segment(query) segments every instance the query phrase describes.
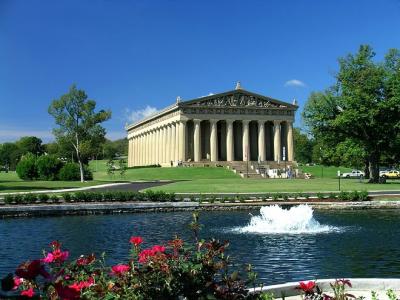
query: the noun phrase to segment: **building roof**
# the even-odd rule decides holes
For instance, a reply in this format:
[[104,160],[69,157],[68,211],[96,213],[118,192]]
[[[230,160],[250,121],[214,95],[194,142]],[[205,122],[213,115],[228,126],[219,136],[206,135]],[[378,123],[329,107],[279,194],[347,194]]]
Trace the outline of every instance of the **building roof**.
[[175,103],[146,118],[126,126],[126,130],[130,129],[166,114],[183,107],[224,107],[228,106],[233,107],[254,107],[262,109],[281,109],[283,108],[293,110],[297,110],[298,106],[296,104],[292,104],[279,100],[242,89],[239,82],[234,90],[233,90],[217,94],[210,94],[210,95],[192,99],[191,100],[181,101],[179,96]]

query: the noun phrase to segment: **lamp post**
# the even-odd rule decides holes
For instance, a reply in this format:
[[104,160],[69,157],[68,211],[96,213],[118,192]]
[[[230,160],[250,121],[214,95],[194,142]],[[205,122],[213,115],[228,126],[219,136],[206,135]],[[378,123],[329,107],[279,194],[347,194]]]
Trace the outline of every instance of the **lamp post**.
[[340,170],[337,171],[338,179],[338,184],[339,192],[341,190],[340,183],[341,174]]

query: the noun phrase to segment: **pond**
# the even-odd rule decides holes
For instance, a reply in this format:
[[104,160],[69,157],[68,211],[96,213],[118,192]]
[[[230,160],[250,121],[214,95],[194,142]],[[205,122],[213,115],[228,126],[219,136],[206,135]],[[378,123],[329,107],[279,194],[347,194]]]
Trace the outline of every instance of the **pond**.
[[[208,211],[200,212],[200,221],[204,226],[200,236],[205,238],[212,237],[230,241],[229,252],[238,264],[250,263],[254,265],[262,282],[266,284],[321,278],[364,277],[400,277],[400,210],[330,211],[314,211],[304,208],[290,212],[276,208],[264,209],[262,219],[259,209],[250,211]],[[17,265],[27,259],[42,258],[42,252],[52,240],[61,240],[64,248],[70,251],[71,257],[75,258],[82,254],[105,252],[109,264],[124,262],[128,255],[130,235],[139,235],[145,238],[145,246],[161,243],[176,234],[185,239],[191,239],[192,235],[187,226],[191,220],[192,212],[171,212],[167,213],[144,213],[113,215],[74,216],[7,219],[0,220],[0,278],[15,270]]]

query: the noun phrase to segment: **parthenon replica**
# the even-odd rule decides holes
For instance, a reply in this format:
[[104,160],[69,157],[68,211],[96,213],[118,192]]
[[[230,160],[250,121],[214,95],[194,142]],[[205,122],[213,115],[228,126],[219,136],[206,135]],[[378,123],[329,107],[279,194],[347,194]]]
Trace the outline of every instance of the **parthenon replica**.
[[160,164],[162,166],[167,166],[190,162],[195,163],[205,162],[212,163],[225,163],[240,161],[269,162],[281,163],[293,161],[293,124],[297,108],[296,101],[292,104],[247,91],[241,88],[240,83],[237,83],[235,90],[217,94],[213,94],[187,101],[183,101],[178,97],[174,104],[144,119],[126,127],[129,142],[128,167]]

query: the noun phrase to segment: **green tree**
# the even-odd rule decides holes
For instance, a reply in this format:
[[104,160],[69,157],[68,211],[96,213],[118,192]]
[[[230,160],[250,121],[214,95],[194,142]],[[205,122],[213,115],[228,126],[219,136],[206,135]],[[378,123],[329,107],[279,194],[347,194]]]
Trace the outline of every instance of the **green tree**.
[[0,146],[0,165],[4,167],[6,171],[11,170],[15,170],[17,164],[21,157],[21,152],[18,146],[14,143],[5,143],[1,145]]
[[93,100],[89,100],[87,94],[82,90],[78,90],[74,84],[70,89],[68,93],[53,101],[49,107],[48,111],[55,119],[57,127],[53,131],[57,139],[64,142],[68,142],[74,149],[76,157],[80,170],[80,176],[82,183],[84,180],[84,159],[83,155],[87,149],[87,145],[94,141],[97,143],[104,141],[105,129],[99,124],[111,118],[111,111],[100,110],[99,112],[95,112],[96,102]]
[[294,128],[293,135],[294,133],[294,145],[296,162],[297,161],[301,163],[308,163],[312,162],[312,158],[313,144],[314,144],[313,140],[308,137],[307,134],[301,132],[299,128]]
[[328,147],[349,140],[360,148],[365,155],[369,165],[370,181],[375,183],[379,181],[379,164],[382,154],[393,151],[388,146],[398,134],[400,123],[400,89],[399,85],[400,77],[400,56],[398,50],[390,50],[383,63],[377,63],[372,60],[375,55],[370,46],[362,45],[356,55],[350,54],[343,58],[339,59],[339,71],[336,77],[336,84],[332,87],[323,92],[312,93],[306,104],[303,115],[306,123],[315,137],[325,143]]
[[27,136],[19,139],[16,143],[16,144],[20,149],[22,155],[24,155],[28,153],[31,153],[35,155],[40,155],[44,153],[44,146],[42,145],[42,141],[41,139],[34,136]]
[[36,162],[36,156],[29,152],[25,155],[24,155],[18,163],[16,169],[16,171],[19,177],[24,180],[33,180],[38,178],[38,172]]

